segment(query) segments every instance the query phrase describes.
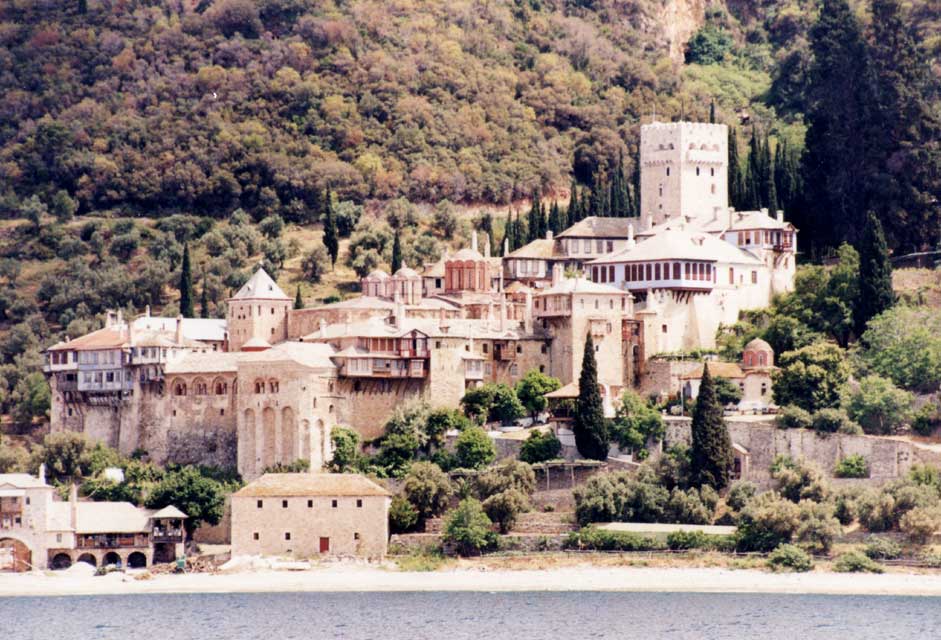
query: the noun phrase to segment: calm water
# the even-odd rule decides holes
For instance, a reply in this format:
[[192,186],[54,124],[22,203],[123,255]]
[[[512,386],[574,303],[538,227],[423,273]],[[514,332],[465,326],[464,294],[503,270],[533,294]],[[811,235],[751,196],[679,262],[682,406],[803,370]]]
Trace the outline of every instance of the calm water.
[[513,640],[615,638],[702,640],[711,638],[812,640],[819,639],[885,640],[908,638],[922,640],[941,636],[941,599],[902,597],[870,597],[773,595],[593,593],[505,593],[227,594],[13,598],[0,599],[0,637],[4,640],[76,640],[136,638],[178,640],[199,639],[275,640],[337,638],[352,640],[379,639],[487,640],[508,638]]

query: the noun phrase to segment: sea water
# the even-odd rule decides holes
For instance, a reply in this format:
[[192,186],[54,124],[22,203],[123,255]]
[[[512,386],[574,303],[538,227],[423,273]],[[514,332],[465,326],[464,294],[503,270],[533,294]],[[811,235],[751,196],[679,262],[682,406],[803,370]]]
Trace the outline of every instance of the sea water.
[[927,639],[941,637],[941,599],[920,597],[591,592],[533,592],[511,593],[461,592],[415,593],[295,593],[150,595],[0,598],[0,637],[4,640],[95,640],[140,638],[150,640],[290,640],[295,639],[394,640],[587,639],[702,640],[714,638],[812,640],[858,640]]

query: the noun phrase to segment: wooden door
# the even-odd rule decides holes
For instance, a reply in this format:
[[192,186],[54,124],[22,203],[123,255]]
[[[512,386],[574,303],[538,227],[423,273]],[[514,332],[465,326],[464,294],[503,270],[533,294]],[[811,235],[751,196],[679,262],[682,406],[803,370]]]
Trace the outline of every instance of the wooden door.
[[329,552],[330,548],[330,541],[328,537],[320,537],[319,542],[319,549],[321,554]]

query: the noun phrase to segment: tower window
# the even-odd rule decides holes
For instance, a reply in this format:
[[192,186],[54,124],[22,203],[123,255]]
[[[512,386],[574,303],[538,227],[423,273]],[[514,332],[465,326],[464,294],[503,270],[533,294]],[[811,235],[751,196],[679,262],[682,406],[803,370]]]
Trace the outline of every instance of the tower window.
[[715,176],[715,168],[710,168],[710,176],[713,177]]
[[696,169],[696,176],[699,176],[700,174],[700,169],[698,166]]
[[666,176],[670,176],[670,167],[666,167]]

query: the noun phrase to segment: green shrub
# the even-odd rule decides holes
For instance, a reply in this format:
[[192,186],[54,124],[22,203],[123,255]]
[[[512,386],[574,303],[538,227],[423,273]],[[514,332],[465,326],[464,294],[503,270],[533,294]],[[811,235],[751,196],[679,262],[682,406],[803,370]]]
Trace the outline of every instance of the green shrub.
[[522,444],[519,456],[520,460],[532,464],[559,458],[562,446],[561,442],[552,431],[544,432],[537,430],[533,430]]
[[839,461],[834,470],[834,476],[841,478],[864,478],[869,477],[869,466],[867,460],[860,454],[853,454],[843,458]]
[[811,500],[819,502],[827,499],[830,491],[823,474],[817,466],[804,460],[796,461],[786,456],[777,456],[772,465],[772,478],[776,481],[778,490],[782,496],[795,502],[803,500]]
[[515,488],[511,488],[486,498],[482,505],[485,512],[490,519],[499,525],[500,532],[506,534],[513,528],[520,513],[529,510],[530,504],[527,495]]
[[817,433],[828,434],[840,432],[844,433],[848,430],[852,430],[852,422],[845,412],[839,409],[827,408],[823,408],[814,413],[812,419],[812,427]]
[[770,551],[782,544],[789,543],[800,525],[800,509],[797,504],[780,496],[773,492],[768,492],[755,497],[749,501],[741,513],[737,532],[738,548],[743,551]]
[[403,482],[402,491],[404,496],[416,511],[419,523],[423,523],[426,519],[438,515],[446,509],[454,490],[447,475],[435,464],[428,462],[415,462],[411,466]]
[[832,504],[820,504],[809,501],[803,501],[799,504],[800,510],[800,523],[795,533],[794,537],[801,547],[810,552],[817,553],[828,553],[832,547],[835,538],[841,534],[840,522],[834,517]]
[[662,550],[667,547],[662,541],[632,532],[619,532],[603,530],[588,526],[569,534],[564,543],[564,548],[569,549],[597,550],[602,551],[637,551]]
[[937,467],[934,467],[927,464],[915,464],[910,468],[908,476],[910,480],[916,484],[931,486],[941,486],[941,476]]
[[907,535],[910,541],[917,544],[924,544],[936,533],[941,529],[941,508],[934,506],[929,507],[919,506],[908,511],[900,518],[899,525],[900,530]]
[[478,496],[482,500],[499,493],[512,489],[519,491],[525,496],[529,496],[535,491],[536,483],[535,474],[530,464],[518,460],[508,459],[478,474],[474,482]]
[[477,554],[497,544],[496,534],[492,530],[492,522],[483,510],[481,503],[472,497],[464,500],[451,512],[446,520],[443,537],[444,541],[454,545],[460,555],[468,555]]
[[740,511],[744,508],[748,501],[756,495],[758,491],[757,487],[753,482],[740,480],[734,483],[731,487],[726,498],[726,503],[729,508],[735,511]]
[[938,406],[933,404],[926,404],[919,409],[915,414],[911,425],[914,432],[923,436],[931,436],[941,424],[941,413]]
[[810,413],[804,409],[795,405],[787,405],[776,417],[775,422],[778,427],[782,429],[790,429],[799,428],[808,429],[812,427],[813,423],[812,417]]
[[893,559],[900,557],[902,550],[901,546],[893,540],[888,538],[882,537],[871,536],[867,541],[864,551],[865,555],[874,560]]
[[770,568],[775,571],[783,571],[806,572],[812,570],[813,566],[813,561],[809,554],[799,547],[791,544],[782,544],[773,550],[768,558],[767,563]]
[[700,531],[676,531],[668,534],[666,541],[668,547],[672,550],[705,549],[706,550],[729,551],[734,550],[735,545],[735,541],[732,536],[710,534]]
[[402,533],[407,532],[413,529],[417,523],[419,518],[418,510],[403,496],[396,496],[392,499],[389,511],[389,522],[391,533]]
[[834,515],[842,526],[849,526],[857,518],[857,509],[856,500],[858,493],[851,489],[849,490],[844,490],[834,496],[833,500],[834,510]]
[[855,572],[884,573],[883,567],[863,553],[856,551],[841,554],[833,564],[833,570],[837,572]]
[[458,464],[461,468],[476,469],[483,467],[491,463],[496,455],[495,445],[487,433],[479,427],[472,427],[464,430],[457,438],[455,448],[455,453]]

